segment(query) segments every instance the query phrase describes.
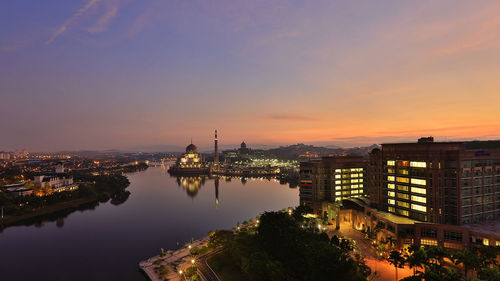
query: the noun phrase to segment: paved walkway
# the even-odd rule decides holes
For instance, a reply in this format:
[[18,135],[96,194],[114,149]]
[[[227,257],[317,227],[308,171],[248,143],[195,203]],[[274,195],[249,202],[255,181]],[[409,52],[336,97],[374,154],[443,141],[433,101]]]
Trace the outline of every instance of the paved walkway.
[[220,281],[220,280],[216,274],[208,264],[207,260],[213,256],[221,252],[218,250],[208,254],[198,257],[196,264],[198,270],[201,274],[202,279],[206,281]]
[[[356,242],[354,252],[358,252],[361,256],[365,257],[366,263],[372,270],[369,280],[378,281],[395,281],[395,267],[385,260],[380,260],[377,252],[368,239],[366,239],[364,234],[352,228],[350,223],[345,222],[341,222],[339,230],[336,230],[334,226],[327,231],[330,238],[335,235],[350,239]],[[404,268],[398,268],[398,279],[413,275],[413,271],[409,267],[405,266]]]

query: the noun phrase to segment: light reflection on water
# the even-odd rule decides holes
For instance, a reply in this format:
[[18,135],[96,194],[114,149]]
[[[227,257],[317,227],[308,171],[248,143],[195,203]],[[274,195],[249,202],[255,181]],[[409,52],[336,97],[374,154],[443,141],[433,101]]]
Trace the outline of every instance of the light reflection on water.
[[200,177],[170,177],[165,168],[155,167],[142,172],[129,174],[131,195],[119,205],[109,203],[101,204],[93,209],[84,210],[62,215],[47,222],[29,226],[18,226],[6,228],[0,235],[0,280],[146,280],[138,270],[137,262],[159,252],[159,248],[172,249],[192,239],[205,236],[209,230],[232,227],[267,210],[277,210],[298,204],[298,191],[271,179],[218,178]]

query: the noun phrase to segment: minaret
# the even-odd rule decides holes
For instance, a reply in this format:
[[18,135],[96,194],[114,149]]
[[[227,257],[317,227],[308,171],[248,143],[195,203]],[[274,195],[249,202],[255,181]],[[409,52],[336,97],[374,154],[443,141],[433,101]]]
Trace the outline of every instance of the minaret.
[[214,161],[214,166],[218,166],[219,164],[219,158],[218,149],[218,145],[217,128],[215,131],[215,137],[214,144],[215,148]]

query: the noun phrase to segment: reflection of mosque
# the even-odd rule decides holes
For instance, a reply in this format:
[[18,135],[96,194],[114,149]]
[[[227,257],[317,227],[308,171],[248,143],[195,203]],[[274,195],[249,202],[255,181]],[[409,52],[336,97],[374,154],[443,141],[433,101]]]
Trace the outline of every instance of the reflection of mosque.
[[[198,193],[202,186],[205,185],[206,181],[209,178],[206,176],[186,176],[184,177],[177,177],[176,179],[178,186],[182,187],[190,197],[194,198]],[[219,177],[213,177],[214,181],[215,193],[215,203],[216,209],[218,209],[219,203],[219,181],[220,181]]]
[[191,197],[194,198],[197,194],[201,186],[205,184],[206,177],[204,176],[187,176],[183,177],[177,177],[177,184],[186,190],[187,194]]

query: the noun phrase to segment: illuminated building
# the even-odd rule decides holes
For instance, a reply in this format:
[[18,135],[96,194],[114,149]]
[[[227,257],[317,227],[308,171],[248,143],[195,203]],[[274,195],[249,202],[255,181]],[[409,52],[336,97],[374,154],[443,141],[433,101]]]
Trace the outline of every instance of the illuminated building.
[[192,143],[187,146],[184,154],[180,157],[179,157],[174,165],[170,167],[169,172],[173,174],[180,174],[178,175],[187,174],[203,174],[208,173],[209,170],[208,167],[204,161],[202,155],[198,151],[197,147]]
[[341,201],[342,199],[363,197],[365,194],[364,190],[365,180],[365,168],[366,164],[362,157],[347,156],[343,157],[327,157],[322,157],[321,160],[314,160],[300,163],[300,178],[299,182],[300,188],[300,201],[301,205],[309,205],[318,212],[324,212],[329,204]]
[[372,205],[384,211],[424,222],[461,225],[500,219],[500,141],[442,142],[434,142],[432,138],[422,138],[416,143],[382,144],[381,150],[375,149],[370,153],[369,176],[369,192]]

